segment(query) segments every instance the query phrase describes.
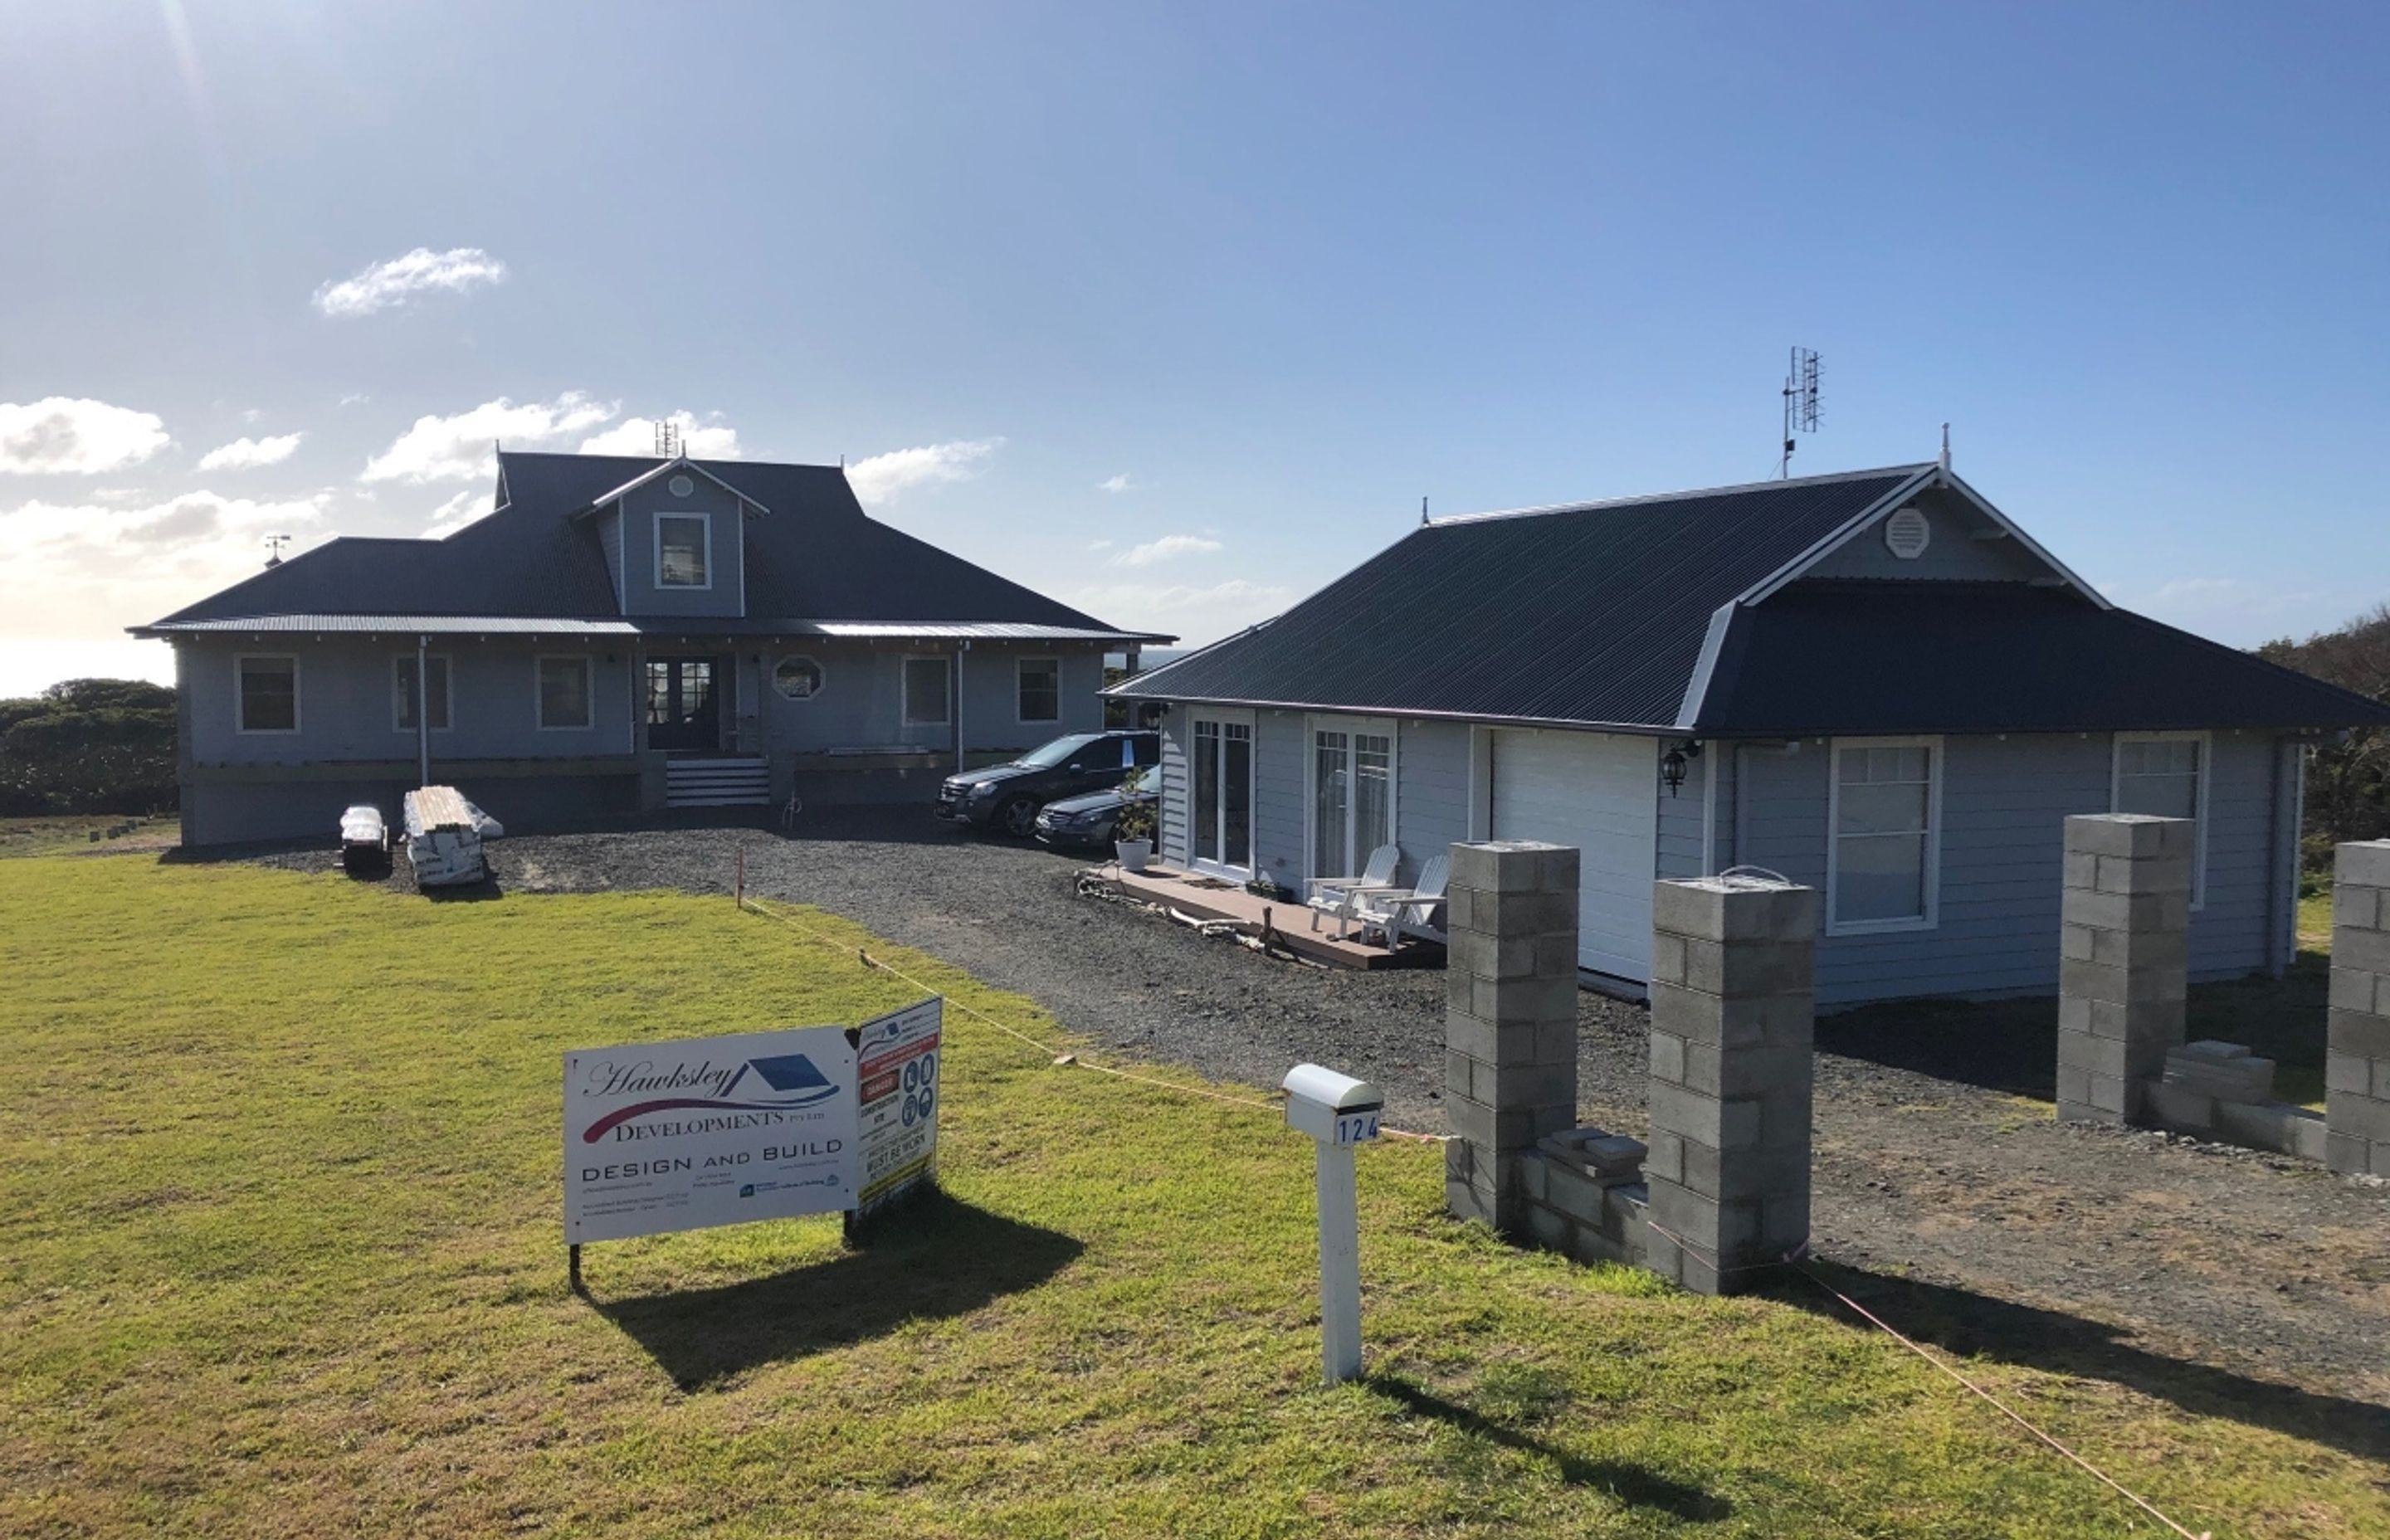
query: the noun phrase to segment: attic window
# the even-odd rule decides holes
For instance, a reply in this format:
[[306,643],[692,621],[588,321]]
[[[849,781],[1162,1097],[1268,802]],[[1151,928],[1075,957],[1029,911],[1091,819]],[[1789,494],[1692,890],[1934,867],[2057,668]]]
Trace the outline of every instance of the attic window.
[[1922,555],[1931,543],[1932,528],[1924,514],[1915,507],[1903,507],[1891,515],[1884,524],[1885,545],[1897,559],[1913,560]]
[[710,521],[701,514],[659,514],[656,519],[657,585],[662,587],[710,588]]

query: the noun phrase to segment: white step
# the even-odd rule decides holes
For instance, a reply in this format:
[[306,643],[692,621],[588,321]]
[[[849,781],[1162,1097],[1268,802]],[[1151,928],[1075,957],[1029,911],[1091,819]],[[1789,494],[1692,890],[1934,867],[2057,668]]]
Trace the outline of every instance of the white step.
[[699,807],[769,805],[769,769],[765,760],[747,756],[668,760],[666,767],[666,806],[671,807]]

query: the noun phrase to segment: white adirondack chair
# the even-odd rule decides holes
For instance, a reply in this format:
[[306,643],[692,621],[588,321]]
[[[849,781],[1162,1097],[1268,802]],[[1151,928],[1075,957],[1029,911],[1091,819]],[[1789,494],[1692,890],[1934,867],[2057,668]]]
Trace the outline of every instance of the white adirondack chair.
[[1355,917],[1365,938],[1372,930],[1382,933],[1388,951],[1395,950],[1406,934],[1443,943],[1448,937],[1440,922],[1448,879],[1448,856],[1439,853],[1423,864],[1417,885],[1409,889],[1380,889],[1362,895],[1356,904]]
[[1317,932],[1322,914],[1337,917],[1339,940],[1343,937],[1361,894],[1392,888],[1400,860],[1399,847],[1390,841],[1372,851],[1360,875],[1309,879],[1306,883],[1305,903],[1312,912],[1311,928]]

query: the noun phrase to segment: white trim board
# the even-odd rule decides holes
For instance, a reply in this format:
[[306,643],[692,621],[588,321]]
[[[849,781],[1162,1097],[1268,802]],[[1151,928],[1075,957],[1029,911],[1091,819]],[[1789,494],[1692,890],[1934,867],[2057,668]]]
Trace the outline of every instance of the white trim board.
[[[715,566],[711,515],[705,510],[659,509],[650,513],[651,548],[650,589],[656,593],[711,592],[714,585]],[[664,580],[662,550],[662,523],[668,520],[687,520],[699,521],[703,531],[702,560],[705,581],[700,584],[668,583]]]

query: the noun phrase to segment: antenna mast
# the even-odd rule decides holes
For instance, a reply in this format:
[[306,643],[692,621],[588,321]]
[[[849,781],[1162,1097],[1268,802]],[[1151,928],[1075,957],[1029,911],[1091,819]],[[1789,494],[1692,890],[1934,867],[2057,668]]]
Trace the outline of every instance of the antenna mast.
[[1789,466],[1796,445],[1796,432],[1815,432],[1818,427],[1819,360],[1817,352],[1795,345],[1790,351],[1788,372],[1782,391],[1783,425],[1778,477],[1789,478]]
[[677,458],[680,453],[680,434],[677,423],[668,418],[660,418],[654,423],[653,443],[655,456],[660,458]]
[[283,560],[281,550],[292,538],[285,534],[275,533],[264,536],[264,541],[270,551],[264,566],[269,569],[279,566]]

